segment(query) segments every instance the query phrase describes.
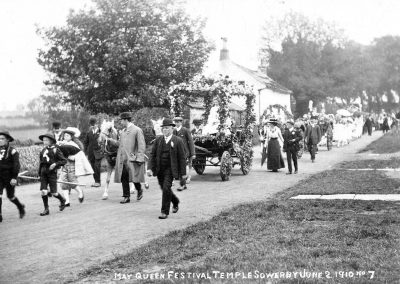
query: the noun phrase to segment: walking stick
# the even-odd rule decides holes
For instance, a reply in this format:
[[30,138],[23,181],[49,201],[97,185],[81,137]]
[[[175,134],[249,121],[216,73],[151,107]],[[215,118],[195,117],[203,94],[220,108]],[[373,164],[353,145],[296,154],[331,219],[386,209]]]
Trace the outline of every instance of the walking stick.
[[[18,178],[34,180],[38,180],[39,182],[40,178],[36,177],[25,176],[21,174],[27,173],[25,172],[24,172],[20,174],[19,173]],[[86,187],[86,184],[82,184],[69,182],[61,181],[57,180],[57,183],[66,184],[76,186],[81,186]]]

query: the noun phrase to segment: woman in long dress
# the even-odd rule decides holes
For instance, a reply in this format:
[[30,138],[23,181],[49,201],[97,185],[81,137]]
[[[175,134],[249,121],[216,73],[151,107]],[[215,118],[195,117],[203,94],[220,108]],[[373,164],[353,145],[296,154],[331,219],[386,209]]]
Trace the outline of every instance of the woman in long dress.
[[278,124],[276,119],[270,119],[269,124],[270,122],[270,127],[267,131],[267,139],[268,143],[267,154],[267,168],[277,173],[280,168],[284,168],[285,166],[281,151],[281,148],[283,144],[283,137],[280,128],[277,126]]

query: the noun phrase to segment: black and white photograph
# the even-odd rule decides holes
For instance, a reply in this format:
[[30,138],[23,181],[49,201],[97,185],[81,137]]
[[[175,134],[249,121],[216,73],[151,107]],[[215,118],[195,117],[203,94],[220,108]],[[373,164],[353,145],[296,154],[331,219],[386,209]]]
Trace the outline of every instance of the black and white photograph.
[[274,283],[381,284],[400,283],[400,0],[24,0],[0,0],[0,284],[85,283]]

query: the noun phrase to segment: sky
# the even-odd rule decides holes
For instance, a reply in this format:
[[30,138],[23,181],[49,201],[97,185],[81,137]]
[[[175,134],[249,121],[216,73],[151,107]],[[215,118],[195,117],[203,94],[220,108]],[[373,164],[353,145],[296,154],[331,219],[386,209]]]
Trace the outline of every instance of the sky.
[[[331,22],[344,29],[348,38],[363,44],[370,44],[374,38],[386,35],[400,35],[400,18],[397,13],[400,9],[400,1],[396,0],[248,0],[187,0],[186,8],[189,14],[207,18],[207,25],[204,32],[208,39],[214,42],[217,48],[209,60],[214,61],[218,59],[218,52],[221,46],[221,37],[227,37],[230,56],[233,61],[254,69],[257,65],[257,52],[260,45],[260,37],[266,20],[277,19],[289,11],[300,12],[312,19],[322,18],[326,21]],[[43,47],[43,43],[36,33],[36,25],[44,27],[63,25],[70,9],[79,9],[91,4],[90,0],[0,0],[0,110],[13,110],[19,104],[27,104],[29,100],[41,94],[44,87],[43,82],[46,78],[46,74],[36,60],[39,48]]]

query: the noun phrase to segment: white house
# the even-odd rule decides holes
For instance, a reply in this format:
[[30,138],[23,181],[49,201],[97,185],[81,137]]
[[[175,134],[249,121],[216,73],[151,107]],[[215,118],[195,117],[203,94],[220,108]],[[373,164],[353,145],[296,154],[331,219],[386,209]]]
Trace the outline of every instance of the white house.
[[[215,62],[209,62],[208,66],[204,70],[203,74],[207,76],[212,75],[219,75],[228,76],[232,79],[238,81],[244,81],[248,86],[253,86],[256,97],[256,102],[254,107],[257,121],[258,122],[260,117],[269,106],[278,104],[286,108],[291,113],[290,95],[291,91],[274,81],[265,74],[263,74],[257,70],[252,70],[236,63],[230,60],[229,55],[229,51],[226,44],[228,39],[222,38],[223,42],[223,46],[220,52],[219,61],[216,65]],[[245,107],[245,99],[234,97],[232,101],[240,106]]]

